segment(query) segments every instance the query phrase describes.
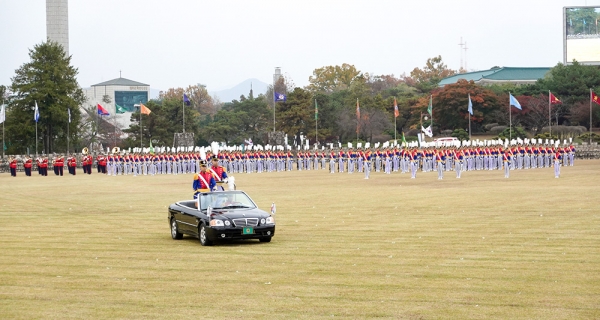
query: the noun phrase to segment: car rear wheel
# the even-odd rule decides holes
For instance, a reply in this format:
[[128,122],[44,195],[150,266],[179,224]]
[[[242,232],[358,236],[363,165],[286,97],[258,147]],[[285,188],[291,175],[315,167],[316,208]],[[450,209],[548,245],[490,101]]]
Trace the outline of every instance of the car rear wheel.
[[174,219],[175,218],[171,219],[171,235],[174,240],[178,240],[182,239],[183,235],[183,234],[179,232],[176,220]]
[[261,242],[271,242],[272,237],[263,237],[258,240]]
[[201,225],[200,227],[199,234],[199,239],[202,246],[212,246],[213,242],[211,241],[207,238],[206,227],[205,225]]

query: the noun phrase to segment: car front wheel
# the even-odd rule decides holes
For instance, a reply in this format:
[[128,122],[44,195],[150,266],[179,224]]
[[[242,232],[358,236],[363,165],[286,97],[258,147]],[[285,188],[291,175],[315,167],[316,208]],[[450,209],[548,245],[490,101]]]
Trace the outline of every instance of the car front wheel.
[[183,234],[179,232],[176,220],[174,219],[175,218],[171,219],[171,235],[174,240],[178,240],[182,239],[183,235]]
[[213,243],[207,237],[206,227],[205,225],[201,225],[199,232],[199,239],[202,246],[212,246]]

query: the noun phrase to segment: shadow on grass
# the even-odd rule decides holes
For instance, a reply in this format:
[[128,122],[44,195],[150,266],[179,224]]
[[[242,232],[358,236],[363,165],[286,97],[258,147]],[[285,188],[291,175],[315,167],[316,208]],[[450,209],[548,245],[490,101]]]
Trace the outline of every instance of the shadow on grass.
[[[268,245],[268,243],[262,243],[257,239],[237,239],[235,240],[219,240],[213,242],[213,246],[229,247],[236,246],[245,245],[243,246],[250,245],[257,245],[261,244]],[[187,243],[195,243],[199,246],[201,246],[198,238],[189,235],[185,235],[182,239],[176,241],[181,241]]]

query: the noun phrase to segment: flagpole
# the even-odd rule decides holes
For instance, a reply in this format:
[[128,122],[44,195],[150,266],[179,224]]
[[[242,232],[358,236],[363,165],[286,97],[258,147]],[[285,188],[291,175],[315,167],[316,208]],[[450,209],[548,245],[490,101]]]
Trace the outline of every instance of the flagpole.
[[[185,101],[182,101],[182,108],[183,112],[182,110],[183,122],[183,133],[185,133]],[[185,92],[184,95],[185,97]]]
[[70,139],[69,135],[71,134],[69,134],[70,128],[70,118],[69,116],[67,127],[67,151],[66,153],[68,157],[69,153],[69,145]]
[[[38,156],[38,133],[37,124],[39,119],[40,118],[36,119],[36,159]],[[37,110],[33,112],[38,112],[39,114],[39,110]],[[36,103],[36,108],[37,106],[37,101]],[[591,88],[590,91],[591,93]],[[34,116],[35,118],[35,115]]]
[[395,135],[394,138],[396,144],[397,142],[397,121],[396,112],[397,104],[396,99],[394,96],[395,101],[394,110],[394,131]]
[[140,105],[139,109],[140,111],[140,139],[141,147],[143,150],[143,139],[142,122],[142,104],[140,100]]
[[358,109],[357,116],[357,130],[356,128],[357,138],[356,142],[358,145],[359,135],[359,126],[360,116],[359,101],[357,97],[357,111]]
[[469,113],[469,140],[471,140],[471,115],[469,111],[468,115]]
[[512,140],[512,116],[510,100],[510,91],[509,93],[509,141]]
[[432,99],[432,95],[430,95],[431,112],[430,117],[431,115],[431,122],[432,138],[433,136],[433,110]]
[[590,87],[590,136],[590,146],[592,142],[592,90]]
[[315,141],[318,147],[318,108],[317,101],[315,98],[315,124],[316,132],[315,136],[316,140]]
[[117,113],[116,102],[115,104],[115,111],[113,119],[114,119],[114,126],[113,143],[113,147],[116,147],[116,136],[117,118]]
[[548,105],[549,113],[549,132],[550,138],[552,138],[551,131],[551,93],[549,89],[549,101]]
[[2,122],[3,129],[2,130],[3,141],[2,148],[2,159],[4,159],[5,155],[5,132],[4,127],[6,120],[6,106],[4,105],[5,101],[3,98],[2,109],[4,112]]

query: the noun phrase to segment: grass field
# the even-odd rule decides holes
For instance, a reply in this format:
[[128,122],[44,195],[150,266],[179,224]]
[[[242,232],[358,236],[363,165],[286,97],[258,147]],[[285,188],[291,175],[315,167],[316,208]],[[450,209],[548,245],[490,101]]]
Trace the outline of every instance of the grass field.
[[467,172],[458,180],[450,172],[439,182],[436,173],[420,173],[414,181],[406,174],[373,173],[369,181],[360,174],[330,174],[324,171],[310,171],[235,175],[238,188],[246,191],[266,211],[274,200],[277,205],[277,232],[271,243],[249,241],[202,247],[197,239],[186,237],[178,242],[171,239],[167,219],[167,205],[191,197],[191,176],[103,176],[98,174],[57,177],[0,175],[0,317],[4,319],[83,319],[87,318],[178,319],[189,318],[212,319],[350,318],[429,319],[600,319],[600,161],[588,160],[562,169],[561,179],[555,179],[551,168],[511,172],[511,179],[504,179],[502,171]]

